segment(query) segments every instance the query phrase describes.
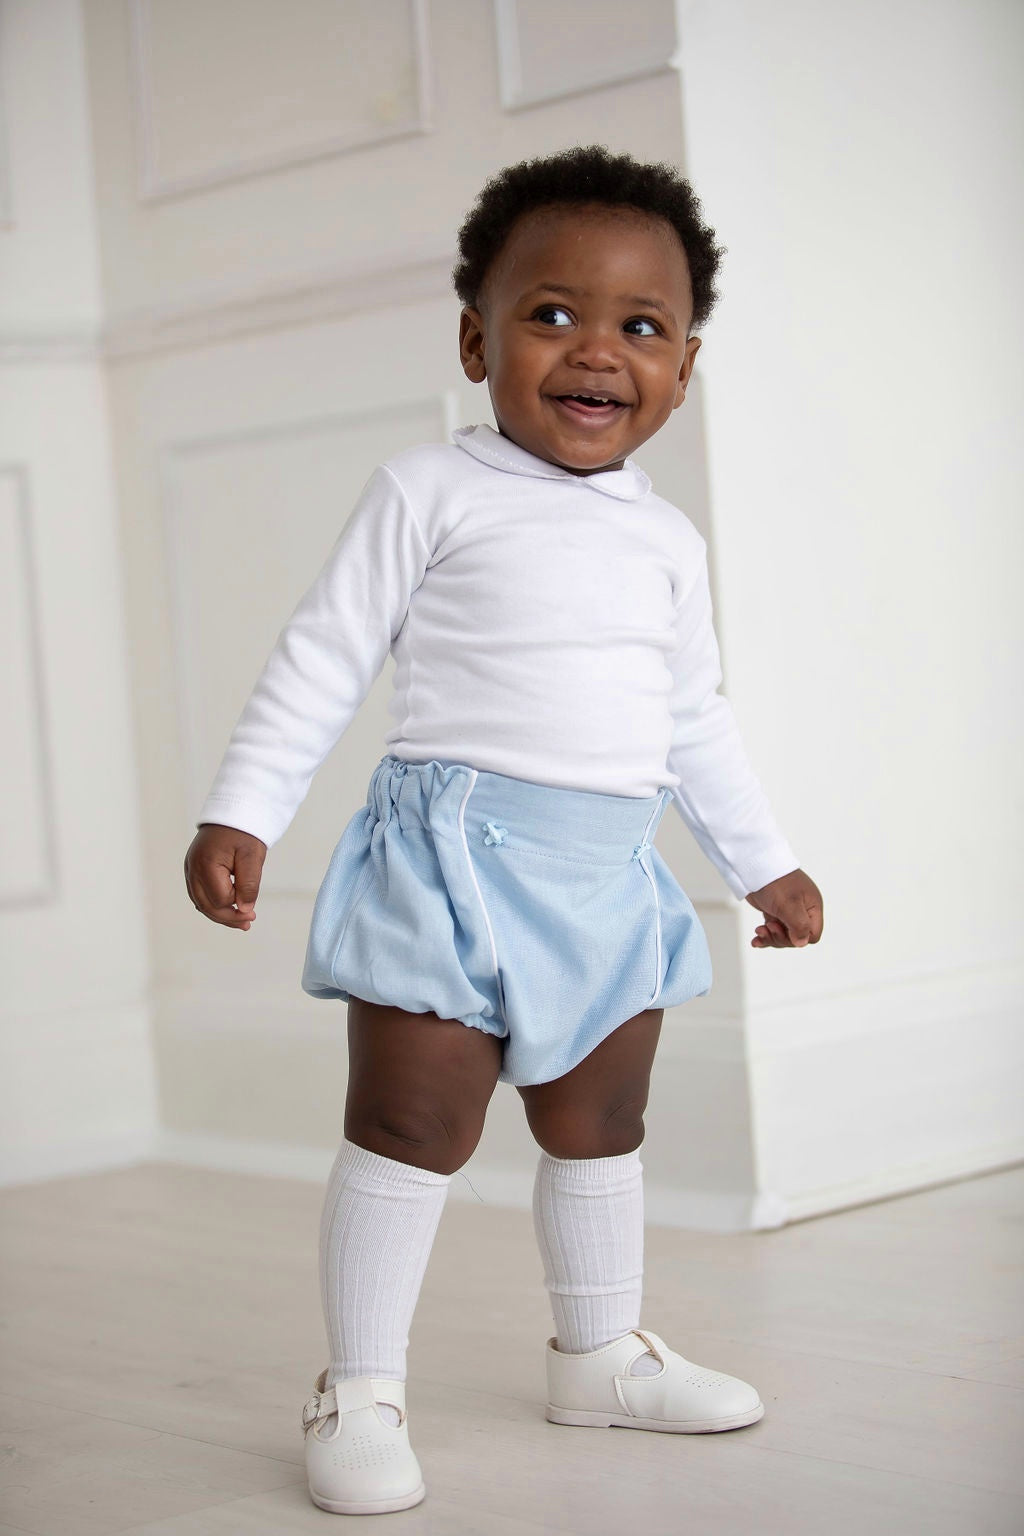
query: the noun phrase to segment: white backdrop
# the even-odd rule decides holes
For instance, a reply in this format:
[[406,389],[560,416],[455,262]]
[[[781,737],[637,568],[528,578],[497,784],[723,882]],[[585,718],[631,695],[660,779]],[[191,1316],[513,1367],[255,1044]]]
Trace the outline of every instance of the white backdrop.
[[[713,994],[666,1014],[644,1141],[648,1219],[722,1230],[765,1225],[1020,1158],[1019,964],[1010,939],[1014,861],[1015,623],[1009,587],[1018,531],[1021,381],[1004,338],[1018,336],[1020,8],[1003,3],[824,4],[640,0],[625,35],[619,6],[558,0],[501,3],[200,0],[5,0],[0,101],[9,149],[0,164],[0,520],[8,586],[9,715],[24,725],[8,764],[0,864],[2,1177],[31,1178],[149,1155],[322,1178],[340,1138],[345,1084],[345,1009],[301,994],[299,976],[314,890],[381,754],[391,662],[268,862],[258,924],[246,936],[209,925],[188,904],[180,868],[194,819],[233,722],[281,625],[330,548],[375,461],[488,414],[486,395],[461,377],[449,273],[457,225],[485,177],[506,162],[588,141],[683,165],[729,252],[686,407],[638,457],[709,538],[726,683],[756,767],[803,864],[825,895],[826,937],[809,951],[751,951],[755,911],[733,899],[675,816],[662,822],[657,844],[696,902],[713,947]],[[457,1197],[528,1205],[536,1154],[516,1093],[499,1091]]]

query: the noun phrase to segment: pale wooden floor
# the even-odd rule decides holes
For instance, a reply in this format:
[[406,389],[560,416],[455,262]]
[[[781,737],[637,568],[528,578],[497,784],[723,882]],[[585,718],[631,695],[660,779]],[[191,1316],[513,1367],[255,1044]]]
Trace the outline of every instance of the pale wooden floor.
[[321,1190],[311,1184],[152,1165],[3,1191],[3,1290],[0,1315],[0,1536],[275,1536],[356,1528],[437,1536],[822,1536],[1020,1536],[1024,1529],[1024,1340],[1021,1336],[1024,1169],[1015,1168],[764,1233],[722,1237],[647,1227],[644,1321],[683,1355],[757,1383],[768,1412],[758,1425],[702,1437],[559,1427],[544,1420],[543,1342],[553,1330],[529,1213],[448,1201],[413,1323],[409,1356],[410,1431],[429,1491],[419,1508],[386,1516],[338,1517],[314,1509],[306,1492],[299,1411],[324,1358],[315,1266]]

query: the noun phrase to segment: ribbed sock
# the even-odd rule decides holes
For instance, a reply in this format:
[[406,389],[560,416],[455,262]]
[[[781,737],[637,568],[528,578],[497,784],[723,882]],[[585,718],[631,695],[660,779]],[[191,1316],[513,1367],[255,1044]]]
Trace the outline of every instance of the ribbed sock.
[[[358,1146],[344,1138],[327,1182],[320,1226],[320,1270],[321,1296],[330,1352],[327,1387],[342,1379],[367,1376],[405,1381],[409,1329],[452,1176],[405,1164]],[[393,1407],[381,1412],[397,1424],[398,1414]]]
[[[556,1327],[557,1349],[567,1353],[586,1353],[600,1348],[639,1326],[642,1294],[644,1220],[642,1166],[638,1148],[628,1154],[594,1159],[556,1159],[542,1151],[537,1167],[533,1196],[534,1225]],[[630,1374],[656,1374],[662,1367],[649,1353],[635,1362]]]

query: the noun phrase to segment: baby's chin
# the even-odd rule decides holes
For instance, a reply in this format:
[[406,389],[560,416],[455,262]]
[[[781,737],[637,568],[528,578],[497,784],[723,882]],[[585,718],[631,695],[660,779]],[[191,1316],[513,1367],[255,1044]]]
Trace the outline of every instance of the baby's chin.
[[612,458],[596,453],[567,456],[553,452],[537,455],[570,473],[582,476],[593,474],[611,472],[622,468],[626,457],[620,450],[617,456]]
[[599,444],[581,444],[577,450],[567,452],[564,446],[537,439],[530,441],[499,423],[499,431],[507,438],[532,455],[568,472],[580,476],[609,472],[622,468],[628,455],[619,448],[614,458],[602,453]]
[[625,463],[625,459],[621,457],[615,460],[597,465],[579,466],[558,461],[560,467],[573,474],[581,476],[603,473],[609,473],[622,469]]

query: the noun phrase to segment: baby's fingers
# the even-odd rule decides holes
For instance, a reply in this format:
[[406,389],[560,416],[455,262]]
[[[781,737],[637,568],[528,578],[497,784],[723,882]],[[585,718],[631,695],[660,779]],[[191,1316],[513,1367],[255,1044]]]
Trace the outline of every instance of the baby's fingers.
[[210,919],[223,925],[248,930],[255,915],[252,911],[243,913],[234,909],[235,888],[226,869],[217,868],[193,877],[193,900],[198,910]]
[[793,947],[792,943],[784,926],[775,919],[768,917],[765,924],[757,926],[755,930],[755,938],[752,942],[752,947]]
[[252,847],[243,845],[237,848],[235,854],[234,887],[234,899],[237,903],[240,912],[251,918],[255,916],[254,907],[259,893],[264,856]]

